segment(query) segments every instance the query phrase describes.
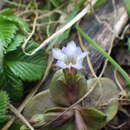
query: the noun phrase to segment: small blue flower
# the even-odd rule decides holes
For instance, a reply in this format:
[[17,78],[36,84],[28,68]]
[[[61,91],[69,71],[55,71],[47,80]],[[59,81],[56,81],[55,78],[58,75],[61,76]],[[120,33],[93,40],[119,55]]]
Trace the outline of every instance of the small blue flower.
[[77,47],[74,41],[70,41],[72,42],[69,42],[67,46],[62,48],[63,49],[60,49],[56,48],[52,49],[52,54],[55,59],[57,59],[57,64],[56,62],[57,66],[58,66],[64,69],[68,68],[71,69],[69,68],[74,68],[78,70],[82,68],[83,67],[82,63],[85,56],[87,56],[89,52],[82,52],[81,48]]

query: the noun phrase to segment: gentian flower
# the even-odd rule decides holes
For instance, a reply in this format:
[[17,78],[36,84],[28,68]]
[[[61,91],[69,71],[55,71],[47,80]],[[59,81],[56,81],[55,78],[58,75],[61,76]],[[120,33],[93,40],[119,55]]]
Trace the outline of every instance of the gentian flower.
[[63,49],[60,49],[56,48],[52,49],[52,54],[55,59],[57,59],[57,61],[56,65],[64,69],[68,69],[73,68],[78,70],[82,68],[84,66],[82,65],[84,57],[88,55],[88,52],[82,52],[81,48],[76,46],[75,42],[74,41],[70,41],[72,42],[69,42],[67,46],[62,48]]

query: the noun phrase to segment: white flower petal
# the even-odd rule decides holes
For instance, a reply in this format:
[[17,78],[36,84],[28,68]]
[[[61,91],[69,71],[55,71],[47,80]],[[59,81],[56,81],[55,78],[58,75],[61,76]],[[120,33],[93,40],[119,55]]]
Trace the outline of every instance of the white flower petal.
[[79,56],[80,54],[81,56],[82,52],[81,48],[77,47],[75,51],[75,55]]
[[66,54],[67,52],[67,51],[66,47],[63,47],[62,49],[62,53]]
[[83,65],[82,64],[83,62],[83,58],[77,58],[76,63],[77,64]]
[[82,64],[84,57],[88,55],[90,53],[86,52],[82,52],[81,48],[77,47],[74,41],[72,41],[68,43],[67,47],[63,47],[62,50],[61,50],[57,48],[52,50],[52,54],[55,59],[58,59],[57,64],[56,62],[57,66],[58,66],[64,69],[67,68],[71,68],[71,67],[79,70],[80,69],[83,67]]
[[64,69],[68,67],[67,66],[63,61],[58,60],[56,64],[58,66]]
[[59,49],[58,48],[54,48],[53,50],[52,48],[52,54],[54,58],[60,60],[64,60],[65,56],[63,52]]
[[90,53],[88,52],[83,52],[76,58],[78,59],[82,59],[88,55]]
[[77,57],[76,62],[77,63],[73,66],[77,67],[77,69],[81,69],[82,67],[84,57],[88,55],[88,52],[85,52],[83,53]]
[[74,65],[71,66],[74,68],[79,70],[80,69],[83,67],[82,64],[78,64],[78,63]]
[[75,52],[77,48],[75,43],[76,42],[72,41],[71,42],[70,41],[65,49],[64,47],[64,53],[68,55],[75,55]]

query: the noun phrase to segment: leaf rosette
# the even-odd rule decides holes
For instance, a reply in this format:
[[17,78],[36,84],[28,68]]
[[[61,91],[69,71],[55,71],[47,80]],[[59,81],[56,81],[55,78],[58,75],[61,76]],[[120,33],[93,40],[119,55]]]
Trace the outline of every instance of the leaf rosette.
[[96,79],[92,79],[86,80],[85,76],[79,71],[82,67],[83,58],[87,55],[84,51],[83,53],[80,48],[75,46],[77,45],[73,42],[70,42],[67,46],[62,48],[62,50],[58,49],[53,49],[53,56],[58,60],[56,64],[62,68],[55,73],[50,83],[48,90],[44,91],[37,95],[33,97],[27,105],[24,111],[24,116],[36,127],[41,127],[41,129],[50,130],[88,130],[97,130],[104,127],[115,115],[118,109],[118,96],[119,92],[115,83],[111,80],[107,78]]

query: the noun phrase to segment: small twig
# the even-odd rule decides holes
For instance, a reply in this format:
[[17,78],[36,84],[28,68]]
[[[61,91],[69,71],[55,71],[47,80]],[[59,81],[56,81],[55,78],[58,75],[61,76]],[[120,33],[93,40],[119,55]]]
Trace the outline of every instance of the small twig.
[[29,128],[31,129],[29,130],[34,130],[34,129],[31,125],[25,118],[14,106],[10,104],[9,107],[9,108],[22,122]]
[[36,16],[33,23],[33,27],[32,31],[28,37],[24,42],[22,48],[23,52],[26,53],[25,50],[25,48],[28,42],[34,34],[35,32],[36,26],[38,15],[35,11],[35,14]]
[[104,106],[108,106],[110,104],[114,101],[119,101],[121,99],[119,98],[113,98],[111,99],[107,102],[103,104],[102,104],[99,106],[100,108]]
[[[102,76],[104,73],[108,63],[108,59],[106,59],[104,65],[100,74],[99,77],[103,77]],[[112,39],[109,50],[108,51],[108,55],[110,55],[110,53],[111,53],[114,41],[114,37],[113,35]]]
[[27,6],[23,4],[21,4],[7,0],[5,0],[6,4],[8,4],[18,7],[23,8],[27,8]]
[[[87,55],[87,61],[91,72],[93,76],[97,79],[98,78],[94,70],[93,66],[91,62],[91,59],[89,55]],[[86,47],[84,46],[83,41],[80,34],[79,35],[79,31],[78,33],[77,31],[78,35],[80,46],[81,47],[83,51],[88,51]],[[79,26],[79,23],[78,24]]]
[[125,91],[121,85],[118,79],[116,74],[117,72],[116,68],[115,70],[114,68],[114,77],[116,82],[118,86],[121,91],[123,97],[127,95]]
[[93,76],[97,79],[98,79],[98,78],[94,70],[91,60],[90,56],[87,56],[87,59],[88,65]]
[[[38,90],[42,84],[43,84],[47,77],[51,67],[53,60],[53,59],[51,56],[48,61],[48,66],[42,79],[35,88],[32,89],[32,90],[23,102],[18,109],[19,112],[23,112],[22,111],[26,105],[33,96],[34,94],[35,96],[35,94]],[[8,121],[5,125],[1,130],[8,130],[15,120],[15,117],[12,117],[12,119]]]
[[45,13],[37,18],[39,19],[37,20],[45,18],[54,14],[55,13],[57,13],[63,15],[63,14],[64,13],[59,10],[56,9]]
[[39,9],[35,10],[29,9],[31,10],[27,10],[20,12],[16,12],[16,14],[14,15],[21,17],[22,15],[31,14],[29,13],[34,13],[35,15],[35,11],[36,12],[41,14],[46,13],[49,11],[37,10]]
[[80,111],[76,109],[74,110],[75,112],[75,120],[76,130],[88,130],[87,126],[82,116],[81,115]]
[[119,129],[126,125],[128,123],[126,122],[123,123],[117,126],[111,125],[108,126],[114,129]]
[[[54,24],[61,23],[61,21],[60,20],[56,21],[44,22],[40,24],[41,23],[37,24],[35,25],[39,27],[46,25]],[[33,24],[30,25],[33,26]]]

